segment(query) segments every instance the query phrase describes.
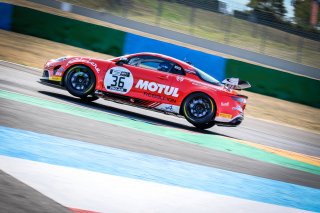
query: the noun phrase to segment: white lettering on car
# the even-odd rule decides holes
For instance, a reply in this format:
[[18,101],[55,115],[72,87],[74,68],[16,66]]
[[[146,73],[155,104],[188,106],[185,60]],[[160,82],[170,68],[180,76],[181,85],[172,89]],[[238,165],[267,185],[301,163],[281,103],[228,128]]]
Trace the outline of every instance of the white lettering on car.
[[91,59],[88,60],[83,58],[76,58],[72,59],[67,63],[68,65],[73,63],[75,62],[79,62],[88,63],[92,65],[98,73],[100,72],[100,68],[98,66],[95,62],[91,61]]
[[147,81],[139,80],[135,87],[138,88],[142,89],[147,90],[148,84],[150,82]]
[[156,91],[161,94],[162,93],[164,92],[164,94],[170,96],[170,95],[174,97],[178,97],[179,96],[178,92],[179,88],[171,87],[167,85],[161,84],[160,84],[153,82],[145,81],[141,79],[140,78],[135,87],[136,88],[142,89],[144,90],[148,90],[152,92],[156,92]]
[[229,106],[229,102],[221,102],[221,106],[228,107]]
[[166,86],[162,84],[158,84],[159,87],[158,92],[158,93],[162,93],[163,90]]
[[158,90],[158,85],[154,82],[150,82],[148,86],[148,89],[152,92],[156,92],[154,91]]

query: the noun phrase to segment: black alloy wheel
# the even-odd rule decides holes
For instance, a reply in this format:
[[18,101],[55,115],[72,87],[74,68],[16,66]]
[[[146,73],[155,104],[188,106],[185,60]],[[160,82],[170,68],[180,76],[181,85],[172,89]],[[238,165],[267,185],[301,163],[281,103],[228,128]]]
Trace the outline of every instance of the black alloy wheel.
[[200,129],[206,129],[211,127],[215,124],[214,121],[215,113],[216,109],[215,104],[211,97],[206,94],[202,93],[195,93],[188,96],[183,103],[183,111],[184,115],[188,121],[196,127]]
[[99,99],[93,94],[95,87],[96,83],[96,79],[94,74],[92,70],[89,68],[85,66],[81,65],[77,65],[72,67],[68,70],[64,79],[65,86],[69,93],[75,96],[80,98],[85,101],[93,101]]

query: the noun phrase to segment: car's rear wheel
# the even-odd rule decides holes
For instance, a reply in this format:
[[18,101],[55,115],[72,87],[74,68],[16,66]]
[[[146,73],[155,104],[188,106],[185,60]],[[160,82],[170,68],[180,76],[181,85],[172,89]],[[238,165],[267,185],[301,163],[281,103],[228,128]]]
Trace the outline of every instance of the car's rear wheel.
[[202,130],[210,128],[214,126],[215,124],[215,122],[214,121],[210,121],[207,123],[203,123],[201,124],[197,123],[193,123],[193,125],[197,128]]
[[96,79],[94,74],[92,70],[89,68],[85,66],[81,65],[77,65],[72,67],[68,70],[64,79],[64,83],[66,88],[69,93],[86,101],[93,101],[98,99],[99,98],[93,95],[96,83]]
[[184,100],[183,105],[183,112],[186,119],[197,128],[202,129],[207,129],[213,126],[214,126],[214,118],[216,109],[215,104],[211,97],[206,94],[202,93],[198,92],[200,93],[194,93],[190,95]]

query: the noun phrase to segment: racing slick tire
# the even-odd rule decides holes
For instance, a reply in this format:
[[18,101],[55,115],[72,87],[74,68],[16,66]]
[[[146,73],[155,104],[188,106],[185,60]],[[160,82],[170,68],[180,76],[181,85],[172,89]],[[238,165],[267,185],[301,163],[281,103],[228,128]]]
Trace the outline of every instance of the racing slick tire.
[[87,102],[91,102],[96,100],[100,98],[92,95],[89,96],[84,97],[80,97],[82,101]]
[[213,127],[215,124],[215,122],[213,121],[209,121],[209,122],[204,124],[200,124],[192,123],[196,128],[203,130]]
[[64,79],[64,83],[66,88],[69,93],[75,96],[80,98],[85,101],[93,101],[98,99],[93,93],[95,88],[96,82],[96,78],[92,70],[89,68],[85,66],[81,65],[77,65],[72,67],[68,70]]
[[201,129],[206,129],[210,128],[215,125],[214,119],[216,110],[216,107],[214,102],[212,98],[206,94],[204,93],[198,92],[190,95],[185,99],[182,106],[183,108],[183,113],[187,121],[194,125],[196,128]]

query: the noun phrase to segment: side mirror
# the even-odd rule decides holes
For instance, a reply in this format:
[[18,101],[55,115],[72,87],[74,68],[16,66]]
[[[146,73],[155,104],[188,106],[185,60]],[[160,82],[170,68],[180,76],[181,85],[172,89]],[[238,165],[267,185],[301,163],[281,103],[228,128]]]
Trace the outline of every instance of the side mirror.
[[121,67],[121,65],[129,63],[128,62],[128,58],[124,57],[121,57],[116,63],[116,65],[120,65]]

